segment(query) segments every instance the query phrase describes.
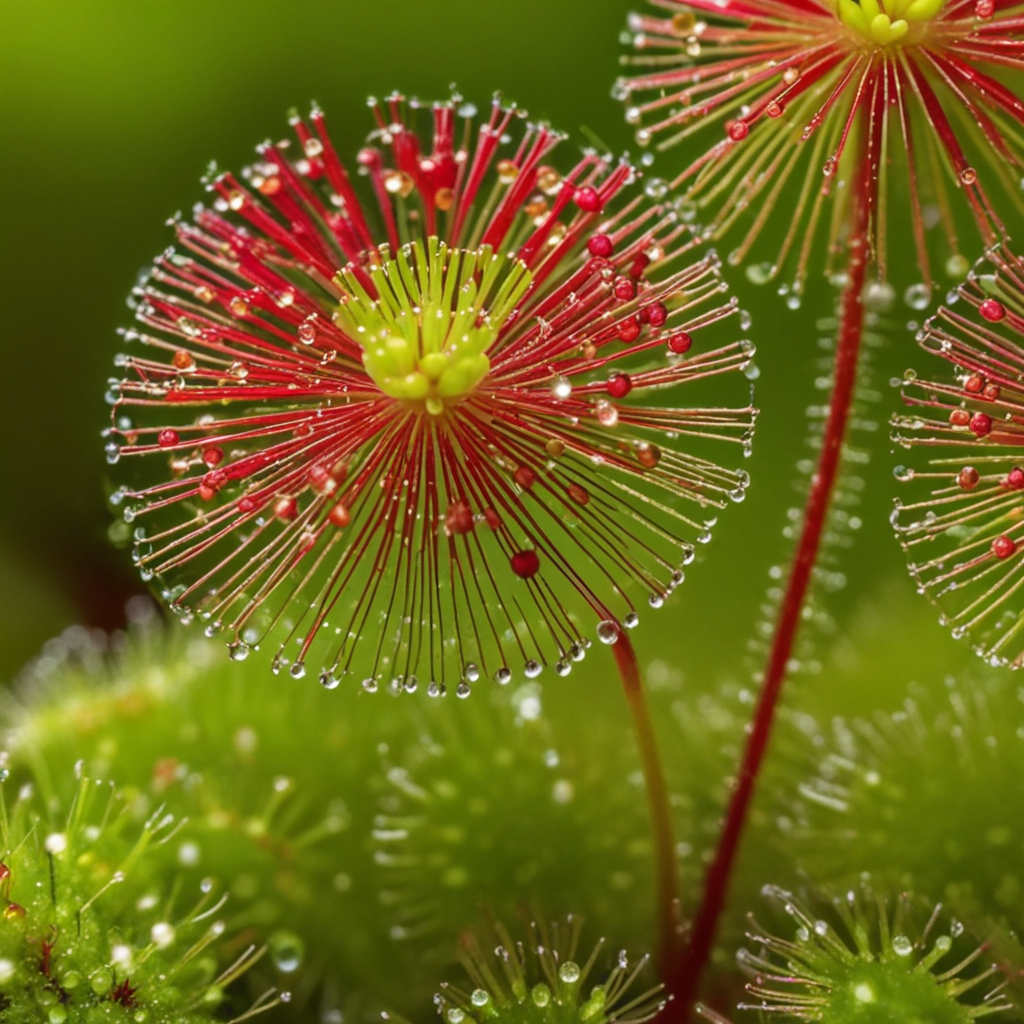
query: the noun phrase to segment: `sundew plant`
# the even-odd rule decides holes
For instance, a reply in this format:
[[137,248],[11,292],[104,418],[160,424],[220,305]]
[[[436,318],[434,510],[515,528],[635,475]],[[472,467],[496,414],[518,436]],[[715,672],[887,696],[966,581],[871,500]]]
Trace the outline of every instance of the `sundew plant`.
[[4,237],[10,493],[0,525],[3,686],[0,717],[0,1024],[197,1024],[201,1022],[579,1024],[1024,1020],[1024,555],[1024,5],[998,0],[603,0],[599,3],[309,5],[301,11],[263,0],[241,11],[144,8],[110,0],[91,9],[12,8],[0,47],[9,179]]

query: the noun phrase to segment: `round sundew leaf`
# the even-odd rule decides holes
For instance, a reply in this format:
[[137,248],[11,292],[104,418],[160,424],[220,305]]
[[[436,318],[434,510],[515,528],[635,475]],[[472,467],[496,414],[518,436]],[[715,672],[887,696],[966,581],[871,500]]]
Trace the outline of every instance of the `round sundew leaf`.
[[[646,11],[629,15],[630,74],[618,80],[612,94],[626,105],[626,121],[637,126],[637,143],[663,150],[679,145],[666,177],[710,238],[734,240],[729,263],[748,263],[748,277],[760,283],[786,275],[780,291],[794,307],[821,267],[833,274],[844,266],[842,254],[852,238],[850,196],[862,180],[870,213],[871,254],[880,282],[891,276],[905,288],[907,305],[925,309],[943,264],[947,277],[962,275],[964,238],[976,249],[994,242],[1024,214],[1018,171],[1024,156],[1020,132],[1020,75],[1008,88],[1006,52],[1019,49],[1023,34],[1017,7],[983,0],[973,3],[889,0],[655,0]],[[902,269],[916,265],[916,282]]]
[[436,694],[486,678],[563,673],[603,622],[612,632],[633,622],[639,608],[660,606],[725,505],[743,498],[748,475],[734,467],[748,447],[754,418],[742,372],[753,358],[735,301],[727,297],[715,255],[694,255],[695,240],[673,206],[647,197],[632,166],[589,153],[563,159],[560,135],[497,104],[480,125],[454,100],[421,111],[395,98],[375,109],[379,126],[355,164],[368,181],[351,179],[327,136],[321,111],[293,122],[302,153],[267,145],[243,176],[211,175],[212,204],[175,223],[178,246],[162,255],[134,296],[138,325],[126,333],[106,451],[125,482],[113,496],[133,531],[135,561],[183,619],[201,618],[210,634],[225,630],[236,660],[268,640],[277,670],[372,690],[395,685]]
[[1003,247],[981,262],[952,297],[957,300],[930,319],[918,336],[922,348],[945,361],[952,371],[936,382],[908,370],[904,383],[905,414],[893,418],[894,439],[909,452],[894,474],[901,485],[892,521],[920,591],[936,604],[955,637],[968,639],[991,664],[1019,667],[1024,659],[1024,488],[1024,261]]

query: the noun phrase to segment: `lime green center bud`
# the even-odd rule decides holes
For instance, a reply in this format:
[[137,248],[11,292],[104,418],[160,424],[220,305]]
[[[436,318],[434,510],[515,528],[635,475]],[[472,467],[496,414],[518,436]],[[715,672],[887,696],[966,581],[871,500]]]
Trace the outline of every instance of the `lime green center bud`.
[[489,353],[503,327],[530,285],[532,276],[526,265],[512,257],[496,255],[489,245],[475,251],[450,249],[435,237],[428,238],[425,253],[419,243],[406,244],[393,260],[387,245],[380,248],[381,261],[367,268],[377,298],[372,297],[349,268],[340,272],[336,278],[346,295],[335,315],[336,324],[361,345],[364,368],[380,392],[392,398],[414,404],[435,417],[475,391],[491,370]]
[[919,26],[932,20],[941,10],[944,0],[838,0],[838,15],[841,21],[869,43],[880,46],[888,46],[898,43],[906,37],[914,25]]

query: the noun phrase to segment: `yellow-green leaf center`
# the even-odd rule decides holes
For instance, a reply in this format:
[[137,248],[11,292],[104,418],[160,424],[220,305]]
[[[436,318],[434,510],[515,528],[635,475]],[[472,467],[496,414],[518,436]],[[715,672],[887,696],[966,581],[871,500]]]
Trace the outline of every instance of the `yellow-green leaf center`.
[[931,21],[941,10],[944,0],[838,0],[838,16],[842,23],[851,29],[866,42],[879,46],[889,46],[900,43],[908,34],[913,26]]
[[381,260],[366,269],[376,297],[372,296],[351,267],[340,272],[336,279],[346,294],[334,317],[338,325],[360,344],[365,371],[379,390],[391,398],[415,404],[431,415],[441,415],[448,407],[474,392],[491,371],[489,353],[503,327],[531,284],[532,276],[525,264],[511,256],[496,255],[488,245],[474,251],[451,249],[432,236],[424,247],[414,242],[403,247],[393,259],[387,246],[380,248]]

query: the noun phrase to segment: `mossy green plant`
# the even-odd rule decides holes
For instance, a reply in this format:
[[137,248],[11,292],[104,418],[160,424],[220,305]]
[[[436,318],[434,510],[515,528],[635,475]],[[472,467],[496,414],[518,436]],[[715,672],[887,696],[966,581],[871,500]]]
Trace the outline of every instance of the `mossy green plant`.
[[[229,888],[233,920],[268,944],[269,954],[251,975],[261,985],[287,986],[294,994],[287,1016],[314,1005],[350,1016],[349,992],[414,1016],[428,1001],[441,966],[453,962],[458,936],[478,922],[480,906],[509,919],[530,899],[561,915],[584,903],[593,928],[638,951],[649,949],[653,916],[651,852],[638,759],[616,688],[591,694],[587,729],[577,727],[578,688],[567,682],[488,688],[465,700],[426,701],[410,695],[330,693],[311,681],[273,675],[256,659],[232,663],[199,637],[140,626],[105,650],[101,639],[76,631],[54,646],[7,710],[6,748],[13,778],[34,778],[45,801],[70,800],[75,764],[94,777],[113,777],[148,808],[164,804],[189,822],[189,838],[176,837],[159,848],[165,870],[196,884],[210,876]],[[649,666],[663,731],[680,751],[672,766],[672,790],[685,883],[684,910],[691,905],[703,871],[702,852],[711,842],[743,721],[744,701],[733,697],[686,696],[678,673],[663,661]],[[403,975],[403,999],[392,998],[394,973]]]
[[151,808],[143,795],[81,774],[69,788],[70,800],[44,801],[32,783],[14,784],[7,769],[0,790],[0,895],[3,909],[0,930],[0,1018],[7,1024],[201,1024],[205,1021],[247,1018],[288,999],[287,993],[265,992],[255,1005],[230,1006],[239,998],[228,987],[267,952],[233,918],[229,897],[212,879],[196,880],[168,865],[160,850],[171,842],[190,840],[189,823],[161,807]]
[[[289,1012],[298,1015],[312,998],[328,1012],[343,1007],[342,991],[353,976],[372,993],[395,968],[383,964],[378,951],[388,943],[386,930],[375,925],[380,917],[374,864],[366,842],[376,808],[373,771],[378,744],[409,721],[388,695],[345,703],[312,682],[276,678],[262,665],[234,664],[208,644],[179,630],[135,629],[117,654],[102,651],[93,642],[75,643],[22,686],[23,701],[8,709],[5,747],[12,781],[34,780],[44,804],[65,804],[74,797],[74,767],[95,778],[117,778],[120,789],[147,808],[162,805],[177,819],[189,819],[188,832],[171,836],[153,855],[168,887],[174,877],[190,887],[210,877],[229,892],[233,923],[259,937],[269,954],[252,976],[261,987],[288,987],[295,995]],[[359,920],[359,928],[336,928],[337,920]],[[395,714],[381,714],[381,702],[390,703]]]
[[[947,680],[944,694],[916,685],[898,711],[865,719],[833,721],[831,741],[818,760],[814,777],[802,785],[794,815],[803,819],[793,835],[792,852],[814,878],[832,884],[852,884],[858,871],[869,871],[874,884],[898,891],[907,887],[943,904],[972,930],[988,938],[1018,986],[1024,953],[1018,937],[1024,933],[1024,804],[1024,693],[1001,673],[979,668],[969,681]],[[857,850],[856,867],[848,855],[851,847]]]
[[583,756],[586,739],[566,746],[543,711],[545,695],[537,684],[526,683],[508,695],[477,694],[403,748],[389,748],[382,756],[382,772],[389,783],[373,835],[394,937],[414,944],[428,959],[449,953],[439,937],[458,934],[476,923],[481,905],[505,918],[521,910],[524,892],[554,913],[565,914],[586,899],[589,918],[600,928],[618,928],[627,942],[649,942],[651,920],[652,858],[642,787],[627,732],[602,762]]

